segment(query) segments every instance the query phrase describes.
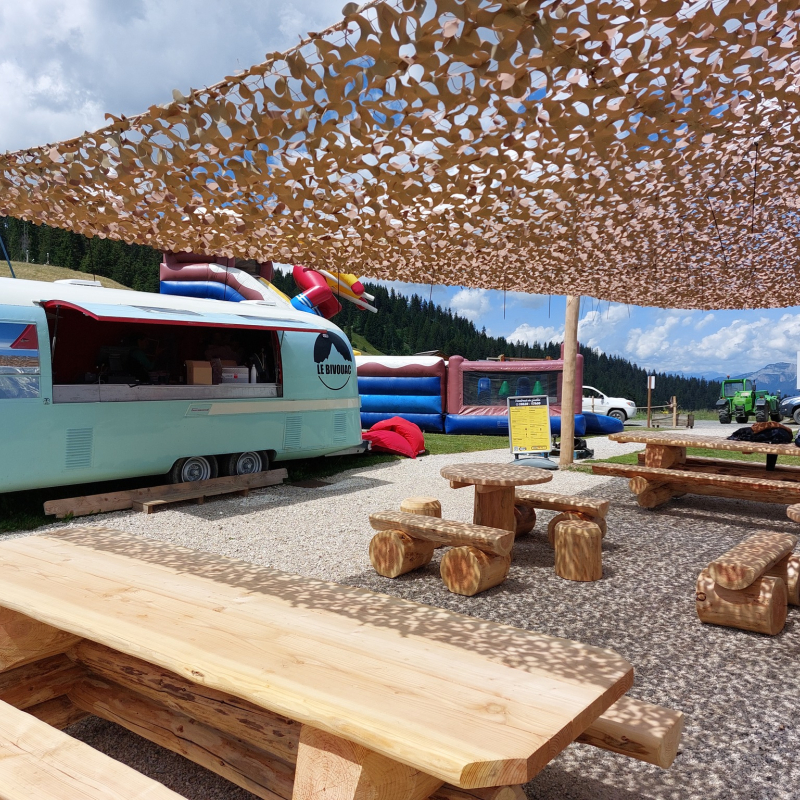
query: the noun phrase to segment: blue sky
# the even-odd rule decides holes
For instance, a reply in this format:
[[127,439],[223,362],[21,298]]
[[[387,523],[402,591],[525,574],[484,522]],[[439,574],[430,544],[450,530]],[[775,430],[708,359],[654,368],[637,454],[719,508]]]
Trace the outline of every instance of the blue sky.
[[[172,90],[208,85],[229,74],[263,60],[265,53],[288,47],[309,31],[320,31],[341,18],[342,0],[225,0],[124,0],[29,0],[0,6],[0,38],[15,45],[0,52],[0,150],[12,150],[69,138],[101,126],[105,112],[135,114],[155,103],[171,102]],[[585,299],[581,316],[581,341],[609,353],[618,354],[654,370],[724,374],[750,371],[776,361],[794,361],[800,344],[800,308],[762,311],[692,312],[628,307]],[[553,296],[548,313],[548,298],[508,292],[503,316],[503,292],[434,287],[433,300],[467,317],[492,334],[526,341],[560,339],[563,330],[564,298]],[[430,286],[396,288],[429,296]]]
[[[579,337],[582,343],[610,354],[619,355],[653,371],[735,375],[752,371],[778,361],[796,362],[800,341],[800,308],[758,310],[706,311],[649,308],[616,304],[584,296],[581,307]],[[566,299],[562,296],[545,296],[508,292],[504,300],[502,291],[433,286],[433,301],[471,319],[478,328],[485,327],[489,334],[523,342],[560,341],[563,336]],[[431,296],[431,286],[394,283],[383,283],[407,295],[417,293],[426,298]]]

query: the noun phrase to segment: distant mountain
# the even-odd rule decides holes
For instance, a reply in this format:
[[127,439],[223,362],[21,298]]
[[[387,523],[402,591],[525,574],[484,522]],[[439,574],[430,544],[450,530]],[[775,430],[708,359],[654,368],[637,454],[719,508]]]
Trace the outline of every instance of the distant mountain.
[[765,389],[774,392],[780,391],[782,395],[796,394],[800,393],[797,387],[797,364],[789,362],[779,362],[768,364],[755,372],[733,376],[737,378],[748,378],[756,382],[757,388],[761,390]]

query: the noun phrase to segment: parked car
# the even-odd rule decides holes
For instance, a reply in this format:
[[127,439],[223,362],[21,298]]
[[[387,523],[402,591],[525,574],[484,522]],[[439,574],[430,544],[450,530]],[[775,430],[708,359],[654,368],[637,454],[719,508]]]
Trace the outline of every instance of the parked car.
[[793,419],[798,424],[800,424],[800,394],[785,397],[780,399],[779,409],[780,413],[783,418]]
[[582,411],[613,417],[623,422],[636,417],[636,406],[633,401],[622,398],[608,396],[591,386],[583,386]]

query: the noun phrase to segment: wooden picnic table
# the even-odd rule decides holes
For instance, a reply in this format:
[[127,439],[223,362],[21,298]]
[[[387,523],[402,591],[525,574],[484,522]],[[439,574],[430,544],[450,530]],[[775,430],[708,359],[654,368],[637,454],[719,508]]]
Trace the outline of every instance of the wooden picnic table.
[[[25,673],[28,683],[59,669],[61,700],[124,726],[215,771],[264,799],[307,800],[327,790],[340,799],[379,796],[387,800],[424,800],[445,782],[463,789],[525,783],[576,738],[608,748],[609,734],[586,732],[633,685],[632,665],[612,651],[473,618],[359,589],[301,577],[104,528],[77,527],[0,542],[0,676]],[[669,720],[675,749],[676,717]],[[331,775],[342,784],[330,789]],[[72,670],[68,690],[64,670]]]
[[516,530],[516,522],[514,513],[515,487],[545,483],[552,480],[552,473],[542,469],[510,464],[475,463],[471,464],[457,464],[441,468],[440,475],[450,481],[451,488],[475,486],[475,493],[473,519],[474,524],[511,531]]
[[[722,437],[697,437],[665,432],[627,432],[609,435],[609,439],[622,443],[642,443],[646,445],[637,465],[592,464],[594,474],[613,475],[629,478],[631,490],[637,494],[640,505],[650,508],[660,505],[681,494],[698,494],[785,504],[800,503],[800,466],[778,464],[780,456],[800,457],[800,449],[792,443],[780,445],[728,440]],[[765,455],[765,463],[723,458],[687,456],[686,448],[694,448]]]

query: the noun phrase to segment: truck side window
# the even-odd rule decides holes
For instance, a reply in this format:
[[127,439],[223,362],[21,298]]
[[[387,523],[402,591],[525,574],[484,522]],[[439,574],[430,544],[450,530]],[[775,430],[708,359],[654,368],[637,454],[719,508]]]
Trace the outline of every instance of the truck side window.
[[37,398],[40,394],[40,370],[38,337],[35,323],[0,320],[0,400],[11,399]]

